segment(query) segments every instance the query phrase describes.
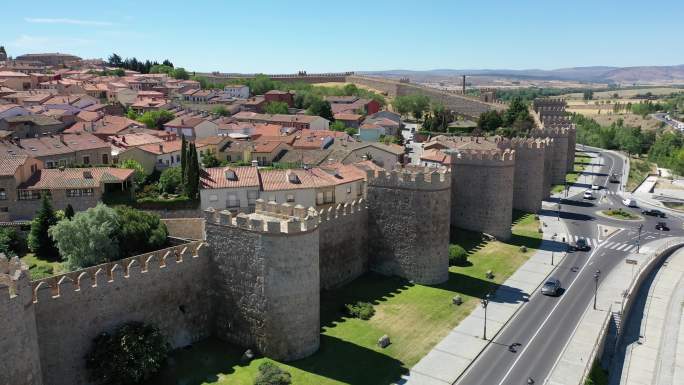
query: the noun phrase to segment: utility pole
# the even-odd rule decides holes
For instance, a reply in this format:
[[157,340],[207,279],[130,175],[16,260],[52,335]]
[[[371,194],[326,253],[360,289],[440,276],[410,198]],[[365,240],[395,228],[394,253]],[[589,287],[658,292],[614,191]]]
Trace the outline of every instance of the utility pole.
[[638,230],[637,247],[637,254],[639,253],[640,249],[640,236],[643,228],[643,224],[640,224]]
[[489,294],[486,294],[484,298],[481,299],[481,303],[483,307],[484,311],[484,325],[483,336],[483,340],[487,340],[486,334],[487,314],[487,307],[489,303]]
[[561,207],[560,203],[558,204],[557,215],[558,221],[560,221],[560,213]]
[[600,270],[597,270],[595,274],[594,273],[595,287],[594,300],[593,305],[593,309],[596,310],[597,298],[598,283],[600,275]]

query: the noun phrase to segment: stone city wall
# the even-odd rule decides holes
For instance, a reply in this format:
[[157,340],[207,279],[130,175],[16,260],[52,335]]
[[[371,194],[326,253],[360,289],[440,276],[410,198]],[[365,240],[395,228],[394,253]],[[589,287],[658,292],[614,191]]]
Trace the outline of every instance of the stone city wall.
[[254,214],[237,214],[224,210],[217,214],[212,208],[205,210],[207,242],[211,247],[215,269],[214,278],[216,317],[216,332],[218,337],[242,346],[254,347],[263,354],[278,360],[294,360],[308,356],[316,351],[320,343],[320,292],[318,215],[314,209],[257,200]]
[[344,285],[368,271],[368,213],[365,199],[360,199],[347,204],[322,210],[319,213],[320,220],[319,231],[320,283],[323,290],[330,289]]
[[451,183],[450,174],[444,171],[431,173],[419,172],[414,173],[393,171],[387,173],[383,171],[377,172],[369,171],[367,178],[367,191],[369,210],[369,237],[373,240],[369,245],[369,253],[371,260],[371,269],[387,275],[396,275],[423,284],[436,284],[448,280],[449,215],[450,199],[449,189]]
[[154,324],[164,333],[174,348],[185,346],[208,337],[213,329],[213,317],[209,294],[210,288],[210,263],[206,245],[198,242],[178,246],[33,282],[33,302],[43,378],[43,383],[47,385],[67,385],[88,383],[84,359],[97,335],[105,331],[110,331],[122,323],[136,321]]
[[515,151],[511,150],[497,151],[455,150],[449,152],[452,177],[451,196],[451,225],[468,230],[487,233],[503,240],[509,239],[511,235],[513,200],[513,192],[515,169]]
[[546,143],[540,139],[514,138],[512,139],[503,139],[498,142],[499,148],[504,149],[509,148],[515,150],[515,160],[513,194],[513,208],[522,211],[534,213],[538,212],[541,208],[542,201],[545,197],[548,189],[545,183],[545,169]]
[[201,240],[205,239],[204,218],[168,218],[160,220],[167,226],[168,234],[171,237],[196,240]]

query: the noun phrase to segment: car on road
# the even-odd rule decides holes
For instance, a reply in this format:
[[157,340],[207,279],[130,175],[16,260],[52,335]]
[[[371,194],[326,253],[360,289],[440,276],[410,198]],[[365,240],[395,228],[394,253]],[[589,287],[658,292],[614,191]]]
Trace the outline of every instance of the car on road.
[[627,206],[628,207],[637,207],[637,204],[635,199],[630,198],[626,198],[622,200],[623,205]]
[[551,277],[544,284],[541,289],[541,293],[544,295],[556,296],[560,295],[561,291],[561,283],[558,279]]
[[656,230],[665,231],[669,231],[669,227],[667,226],[666,222],[658,222],[655,227]]
[[582,237],[579,237],[575,243],[574,245],[574,249],[580,251],[586,251],[590,249],[589,245],[586,239]]
[[585,190],[583,194],[583,199],[587,199],[590,200],[594,199],[594,197],[592,191],[588,190]]
[[654,216],[662,218],[665,218],[666,216],[667,215],[663,212],[657,209],[649,209],[647,210],[643,210],[642,213],[643,215]]
[[609,178],[609,182],[612,183],[619,183],[619,180],[617,174],[613,173],[612,173]]
[[592,184],[591,189],[591,190],[595,190],[594,191],[600,190],[600,186],[596,185],[597,184]]

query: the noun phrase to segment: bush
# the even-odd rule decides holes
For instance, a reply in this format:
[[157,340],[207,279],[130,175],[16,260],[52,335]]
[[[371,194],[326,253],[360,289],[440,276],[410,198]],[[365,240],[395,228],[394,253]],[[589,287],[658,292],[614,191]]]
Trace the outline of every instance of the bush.
[[467,256],[467,252],[459,245],[449,245],[449,266],[463,266],[468,264]]
[[92,381],[98,384],[109,385],[122,385],[137,384],[148,379],[157,372],[167,358],[170,348],[165,338],[156,327],[138,322],[130,322],[120,326],[111,334],[104,332],[94,339],[93,347],[86,357],[86,365]]
[[24,254],[27,248],[26,241],[19,233],[15,228],[9,227],[2,227],[0,230],[0,253],[4,253],[8,258],[16,255],[20,255]]
[[364,320],[370,319],[374,314],[374,309],[372,304],[367,302],[362,302],[360,301],[353,304],[346,304],[345,307],[347,312],[350,316]]
[[261,364],[258,368],[259,372],[255,380],[254,385],[287,385],[291,384],[291,376],[289,372],[285,371],[273,363],[266,361]]
[[158,215],[138,210],[125,206],[118,206],[115,210],[118,215],[120,227],[117,233],[120,259],[162,248],[166,244],[168,233],[166,226],[160,219]]
[[176,193],[181,191],[182,187],[182,172],[181,167],[171,167],[166,169],[161,173],[158,186],[160,192],[172,193]]
[[30,269],[31,280],[36,280],[45,278],[50,277],[54,275],[54,269],[52,265],[33,265]]

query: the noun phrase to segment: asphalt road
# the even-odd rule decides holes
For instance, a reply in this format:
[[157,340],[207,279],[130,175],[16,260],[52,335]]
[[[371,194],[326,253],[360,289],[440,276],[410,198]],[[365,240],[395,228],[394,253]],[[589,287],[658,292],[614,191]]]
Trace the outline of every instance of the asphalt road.
[[[624,260],[628,252],[607,248],[608,243],[616,242],[635,246],[638,235],[638,224],[644,224],[640,238],[642,244],[654,239],[666,236],[678,236],[684,234],[681,220],[674,217],[665,219],[671,229],[668,233],[655,230],[655,224],[661,219],[645,216],[645,220],[635,224],[612,220],[596,215],[596,211],[612,207],[622,207],[620,195],[613,195],[618,189],[619,183],[609,183],[607,179],[610,173],[622,174],[622,160],[618,156],[605,152],[590,152],[594,157],[602,156],[601,164],[588,169],[586,176],[580,177],[576,185],[590,187],[592,181],[602,187],[601,192],[606,199],[589,201],[582,199],[581,193],[561,200],[560,218],[564,221],[570,234],[598,239],[598,223],[624,228],[591,250],[570,252],[552,275],[561,281],[564,292],[558,297],[544,296],[537,292],[530,296],[529,301],[507,325],[456,383],[460,385],[514,385],[527,384],[528,378],[532,378],[535,384],[543,384],[573,332],[588,304],[593,300],[595,284],[594,275],[598,269],[603,276]],[[564,244],[557,242],[553,247],[557,251],[566,248]],[[520,344],[515,351],[508,350],[511,344]],[[641,210],[636,207],[627,210],[640,214]]]
[[664,113],[654,113],[650,115],[657,120],[658,120],[665,123],[673,128],[678,129],[679,129],[678,125],[683,122],[681,122],[674,120],[668,120],[664,117],[668,114]]

